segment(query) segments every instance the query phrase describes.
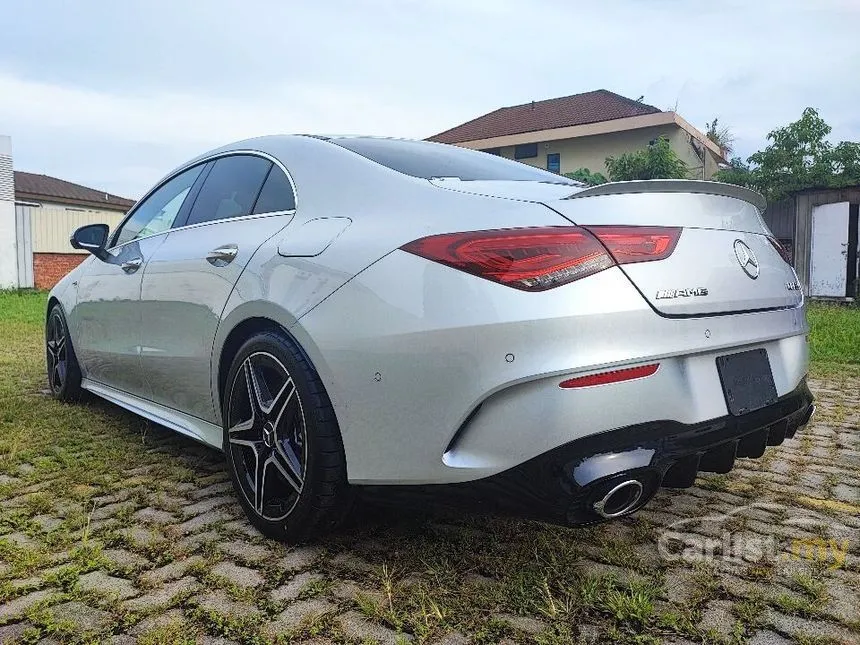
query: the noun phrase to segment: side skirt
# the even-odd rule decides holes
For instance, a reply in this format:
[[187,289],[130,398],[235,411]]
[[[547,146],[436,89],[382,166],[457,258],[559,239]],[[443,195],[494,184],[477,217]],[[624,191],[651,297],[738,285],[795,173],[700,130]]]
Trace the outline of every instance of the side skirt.
[[132,395],[85,378],[81,384],[82,388],[110,402],[152,421],[216,449],[222,450],[222,428],[198,418]]

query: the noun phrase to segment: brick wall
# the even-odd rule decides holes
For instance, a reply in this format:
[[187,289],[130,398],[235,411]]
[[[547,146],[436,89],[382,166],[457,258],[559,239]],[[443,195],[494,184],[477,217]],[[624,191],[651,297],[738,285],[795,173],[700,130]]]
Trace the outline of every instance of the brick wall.
[[35,287],[39,289],[50,289],[65,275],[89,256],[87,254],[65,253],[33,253],[33,268]]

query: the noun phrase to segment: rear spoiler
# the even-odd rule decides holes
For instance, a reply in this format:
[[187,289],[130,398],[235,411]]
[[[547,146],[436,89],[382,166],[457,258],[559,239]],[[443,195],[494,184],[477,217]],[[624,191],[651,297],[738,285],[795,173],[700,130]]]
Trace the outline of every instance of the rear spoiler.
[[587,188],[564,199],[570,199],[606,195],[638,193],[689,193],[710,194],[736,198],[747,202],[755,206],[760,212],[764,212],[767,204],[766,199],[759,193],[745,187],[713,181],[694,180],[658,179],[656,180],[642,180],[607,183]]

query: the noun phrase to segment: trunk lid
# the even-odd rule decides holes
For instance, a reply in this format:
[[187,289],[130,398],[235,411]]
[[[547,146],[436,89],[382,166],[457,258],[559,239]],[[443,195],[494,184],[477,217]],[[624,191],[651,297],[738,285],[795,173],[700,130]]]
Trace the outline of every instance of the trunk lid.
[[656,311],[666,316],[690,316],[715,315],[793,307],[801,305],[804,300],[795,273],[770,240],[771,234],[760,215],[764,200],[760,195],[746,189],[714,182],[669,180],[662,181],[623,182],[586,189],[564,199],[544,203],[572,222],[583,227],[607,225],[680,227],[682,231],[674,252],[664,260],[624,264],[620,267]]

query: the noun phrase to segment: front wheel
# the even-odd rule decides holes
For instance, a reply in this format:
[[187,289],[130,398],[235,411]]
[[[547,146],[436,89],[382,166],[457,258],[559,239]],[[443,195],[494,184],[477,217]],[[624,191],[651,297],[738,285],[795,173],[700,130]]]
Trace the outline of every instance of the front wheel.
[[332,406],[317,373],[293,342],[282,333],[267,331],[255,334],[245,342],[232,362],[222,399],[223,445],[234,486],[244,510],[253,524],[267,536],[284,541],[303,541],[330,531],[342,521],[352,497],[346,477],[346,465],[341,437]]
[[51,393],[56,399],[66,402],[78,401],[82,393],[81,384],[81,374],[68,331],[68,327],[61,307],[57,304],[52,307],[49,313],[46,325],[46,360],[48,383]]

